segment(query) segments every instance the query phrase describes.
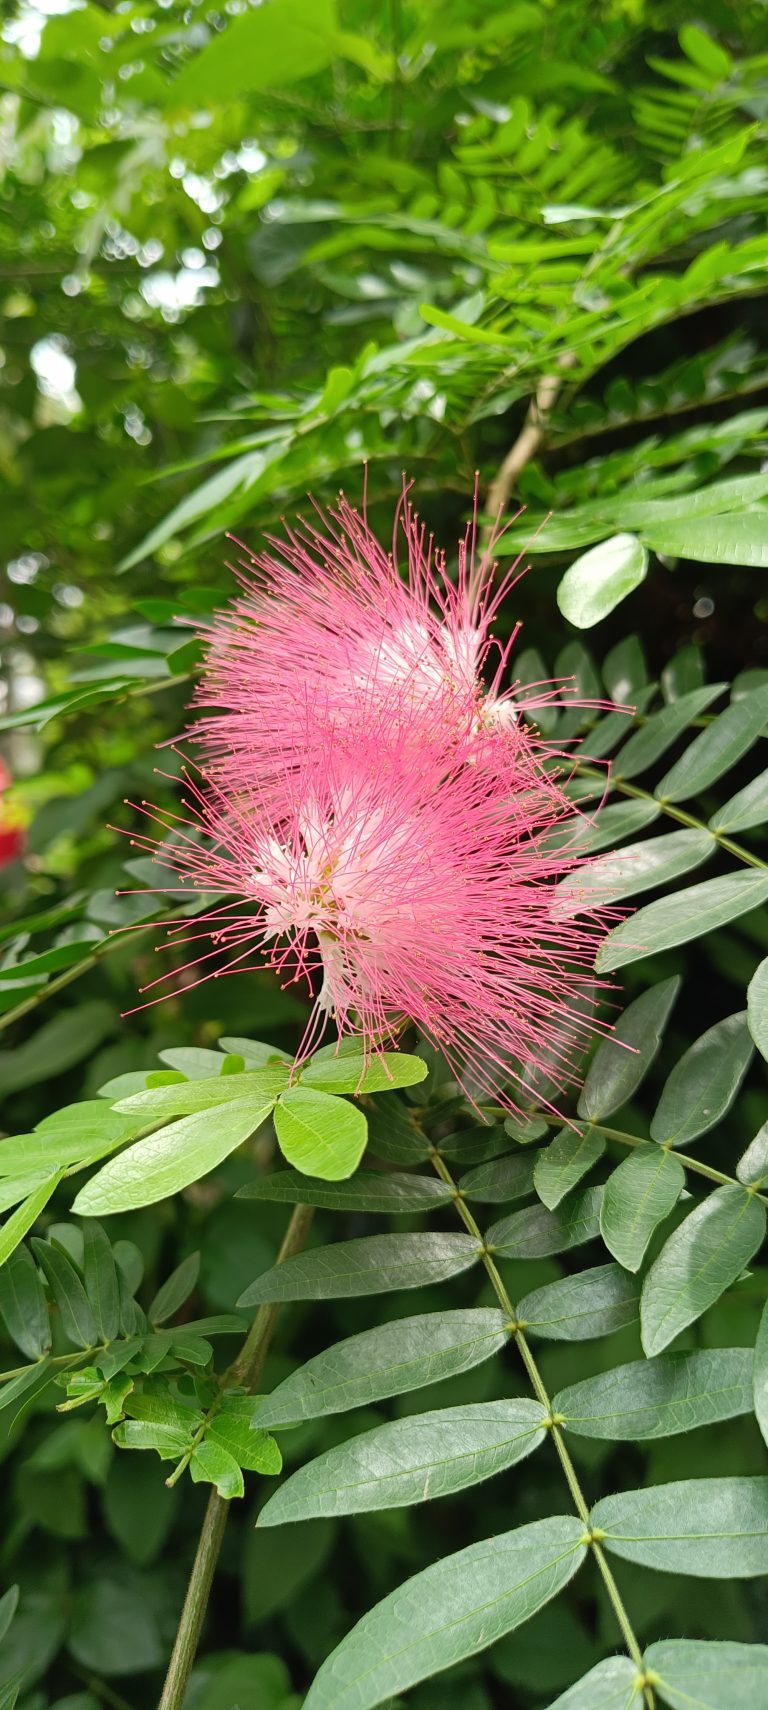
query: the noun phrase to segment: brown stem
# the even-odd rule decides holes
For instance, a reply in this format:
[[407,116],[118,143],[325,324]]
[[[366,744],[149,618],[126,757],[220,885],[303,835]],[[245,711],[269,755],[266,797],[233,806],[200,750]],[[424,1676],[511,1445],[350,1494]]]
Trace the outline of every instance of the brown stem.
[[497,521],[507,509],[511,494],[523,469],[539,450],[545,435],[548,418],[563,385],[564,371],[575,365],[575,355],[565,351],[558,361],[556,373],[543,376],[529,405],[522,429],[503,461],[488,490],[485,508],[490,518],[490,524],[485,536],[488,541]]

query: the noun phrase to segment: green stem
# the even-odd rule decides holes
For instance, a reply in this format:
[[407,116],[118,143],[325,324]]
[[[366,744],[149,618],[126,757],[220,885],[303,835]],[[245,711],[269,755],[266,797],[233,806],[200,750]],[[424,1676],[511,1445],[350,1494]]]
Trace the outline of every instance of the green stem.
[[559,1423],[553,1413],[552,1403],[532,1351],[517,1321],[515,1309],[491,1252],[487,1249],[483,1234],[442,1155],[433,1147],[430,1156],[435,1171],[451,1190],[457,1211],[466,1229],[479,1242],[484,1266],[499,1304],[506,1316],[535,1395],[547,1412],[550,1431],[575,1508],[588,1533],[588,1540],[629,1654],[644,1682],[643,1690],[647,1710],[654,1710],[654,1694],[651,1686],[645,1683],[646,1674],[641,1647],[635,1633],[612,1571],[599,1540],[591,1531],[589,1509]]
[[[617,777],[611,779],[611,788],[629,797],[654,803],[664,814],[689,828],[708,832],[720,846],[746,864],[761,870],[768,868],[768,863],[731,839],[726,835],[675,805]],[[575,769],[578,775],[605,783],[603,775],[590,766],[577,762]]]
[[[195,1657],[223,1539],[230,1504],[214,1489],[210,1495],[200,1534],[175,1641],[158,1710],[182,1710],[188,1681]],[[240,1352],[226,1377],[253,1390],[259,1381],[281,1306],[276,1303],[260,1308]],[[278,1264],[300,1251],[304,1244],[314,1215],[314,1208],[298,1204],[294,1209],[277,1260]]]

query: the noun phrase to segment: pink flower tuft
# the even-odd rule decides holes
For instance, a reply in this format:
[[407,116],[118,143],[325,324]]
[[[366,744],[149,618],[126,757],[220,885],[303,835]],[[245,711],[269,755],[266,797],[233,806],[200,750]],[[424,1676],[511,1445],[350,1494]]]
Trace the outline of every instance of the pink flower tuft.
[[[287,775],[310,748],[322,752],[355,720],[373,714],[386,741],[385,707],[395,724],[395,749],[401,745],[403,708],[418,716],[418,741],[410,763],[418,764],[418,755],[459,750],[500,770],[513,790],[518,786],[519,713],[565,699],[575,705],[572,683],[502,686],[518,631],[501,645],[491,634],[493,619],[519,574],[519,560],[493,586],[493,548],[477,557],[476,514],[459,546],[457,580],[448,577],[444,557],[415,515],[405,493],[396,517],[393,553],[386,554],[360,514],[344,500],[314,528],[300,525],[257,557],[244,548],[237,571],[245,592],[207,627],[207,659],[195,703],[205,711],[189,731],[204,761],[228,789],[247,788],[257,768],[261,787],[278,803]],[[400,535],[407,547],[407,578],[399,575],[395,554]]]
[[[354,737],[332,743],[322,756],[308,748],[288,773],[279,811],[255,778],[231,791],[220,778],[185,772],[187,818],[155,815],[167,840],[137,840],[178,874],[182,888],[217,893],[221,900],[204,915],[169,930],[173,942],[194,942],[200,979],[271,964],[284,984],[305,977],[316,1001],[299,1057],[313,1049],[329,1016],[341,1033],[360,1036],[367,1053],[381,1048],[409,1019],[440,1049],[471,1097],[490,1096],[515,1109],[509,1089],[552,1045],[551,1079],[563,1089],[572,1077],[571,1064],[595,1027],[572,1001],[584,992],[606,918],[597,911],[578,920],[559,905],[555,882],[573,869],[575,860],[547,845],[547,834],[573,811],[554,780],[538,772],[534,742],[515,733],[521,756],[516,796],[500,792],[495,771],[442,755],[433,768],[408,764],[422,729],[423,706],[401,708],[398,733],[361,701],[352,706]],[[153,988],[174,977],[164,973]]]

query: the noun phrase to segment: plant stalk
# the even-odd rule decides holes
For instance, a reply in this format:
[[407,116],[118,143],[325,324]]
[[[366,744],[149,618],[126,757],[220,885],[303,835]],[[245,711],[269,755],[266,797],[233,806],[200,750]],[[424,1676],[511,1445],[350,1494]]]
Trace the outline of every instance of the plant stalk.
[[[182,1710],[190,1673],[194,1662],[226,1526],[230,1503],[213,1488],[208,1502],[192,1567],[185,1599],[158,1710]],[[278,1303],[260,1307],[239,1354],[225,1377],[253,1391],[259,1381],[280,1309]],[[304,1245],[314,1214],[314,1207],[297,1205],[294,1209],[277,1258],[278,1265],[300,1251]]]

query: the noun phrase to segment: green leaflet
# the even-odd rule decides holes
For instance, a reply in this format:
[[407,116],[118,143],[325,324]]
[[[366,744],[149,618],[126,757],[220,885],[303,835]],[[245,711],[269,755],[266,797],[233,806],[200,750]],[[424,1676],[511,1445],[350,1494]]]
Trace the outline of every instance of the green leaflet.
[[34,1191],[6,1220],[0,1229],[0,1266],[6,1261],[35,1222],[38,1216],[50,1199],[64,1174],[64,1170],[53,1170]]
[[428,1070],[423,1058],[402,1053],[385,1052],[367,1059],[362,1055],[335,1055],[319,1059],[315,1057],[301,1070],[300,1081],[301,1086],[336,1094],[359,1094],[385,1092],[418,1084],[426,1078]]
[[753,1046],[747,1026],[746,1011],[725,1018],[706,1031],[685,1053],[672,1070],[664,1087],[650,1126],[651,1138],[662,1143],[679,1146],[699,1137],[716,1125],[727,1112],[736,1097],[753,1055]]
[[740,1348],[662,1355],[657,1358],[629,1363],[563,1389],[553,1398],[553,1411],[564,1416],[566,1428],[581,1436],[634,1441],[668,1436],[752,1411],[753,1350]]
[[640,1267],[655,1227],[669,1215],[685,1185],[685,1171],[679,1160],[666,1150],[641,1147],[631,1153],[612,1173],[605,1186],[600,1217],[601,1234],[609,1250],[622,1266],[635,1273]]
[[504,1313],[486,1308],[430,1313],[389,1323],[343,1340],[310,1360],[261,1402],[255,1419],[259,1427],[271,1430],[361,1406],[386,1397],[402,1394],[473,1368],[504,1346],[510,1333]]
[[241,1307],[276,1301],[337,1298],[375,1294],[439,1282],[462,1272],[479,1260],[480,1249],[474,1236],[461,1233],[371,1236],[314,1249],[287,1259],[258,1278],[244,1291],[237,1304]]
[[662,1702],[673,1710],[768,1710],[768,1645],[714,1640],[681,1640],[661,1640],[651,1645],[644,1654],[645,1666],[659,1679],[655,1689]]
[[513,1155],[499,1158],[477,1166],[462,1175],[460,1185],[462,1194],[471,1201],[489,1204],[503,1203],[526,1196],[533,1191],[536,1158],[529,1155]]
[[747,1011],[749,1031],[762,1056],[768,1060],[768,957],[758,967],[749,985],[747,995],[748,1007]]
[[[114,1108],[131,1115],[140,1114],[145,1125],[166,1117],[188,1115],[236,1102],[242,1103],[249,1099],[258,1108],[271,1097],[273,1101],[288,1084],[289,1070],[281,1065],[271,1065],[238,1074],[193,1079],[165,1086],[152,1087],[123,1099]],[[183,1059],[184,1053],[165,1053]],[[221,1062],[217,1052],[209,1054]]]
[[754,1355],[754,1373],[753,1394],[755,1414],[764,1439],[768,1445],[768,1304],[767,1302],[761,1317]]
[[614,780],[633,778],[646,770],[657,761],[687,728],[691,720],[701,714],[728,687],[725,682],[695,687],[649,718],[647,722],[631,735],[616,759],[613,770]]
[[427,1176],[397,1172],[359,1171],[352,1178],[339,1182],[318,1181],[290,1170],[277,1170],[239,1188],[235,1197],[292,1204],[305,1203],[340,1211],[378,1212],[393,1215],[411,1213],[421,1210],[428,1211],[451,1200],[453,1190],[435,1176]]
[[610,1496],[597,1503],[590,1516],[591,1525],[605,1533],[604,1547],[613,1553],[659,1571],[714,1579],[749,1577],[768,1573],[768,1477],[728,1477],[684,1480]]
[[598,972],[612,971],[628,963],[694,939],[756,908],[768,898],[768,876],[755,872],[738,872],[710,880],[663,897],[641,909],[609,934],[598,954],[596,964]]
[[644,1284],[641,1302],[641,1327],[643,1346],[648,1356],[661,1352],[680,1332],[699,1317],[738,1278],[763,1241],[766,1221],[765,1206],[743,1189],[734,1185],[721,1187],[696,1206],[672,1234],[649,1271]]
[[547,1339],[573,1341],[589,1340],[616,1332],[638,1319],[640,1285],[617,1264],[606,1264],[583,1271],[544,1286],[523,1297],[516,1306],[518,1319],[530,1334]]
[[680,987],[680,978],[674,977],[658,983],[642,994],[626,1008],[610,1034],[601,1040],[587,1074],[577,1107],[579,1116],[600,1120],[610,1116],[630,1099],[644,1078],[657,1053],[663,1032]]
[[305,1710],[367,1710],[423,1679],[478,1652],[528,1619],[573,1577],[585,1554],[582,1523],[572,1516],[538,1521],[464,1549],[426,1569],[389,1596],[358,1622],[320,1669],[305,1701]]
[[639,1707],[635,1686],[637,1670],[633,1662],[626,1656],[619,1655],[608,1658],[598,1663],[583,1677],[548,1706],[548,1710],[634,1710],[635,1706]]
[[271,1112],[274,1100],[270,1097],[259,1104],[252,1100],[220,1107],[213,1114],[206,1109],[184,1117],[131,1146],[110,1161],[80,1190],[72,1209],[84,1215],[106,1215],[146,1205],[171,1196],[213,1169],[255,1131]]
[[540,1257],[565,1251],[594,1239],[599,1233],[599,1217],[602,1188],[586,1190],[572,1198],[566,1205],[553,1211],[541,1205],[513,1213],[492,1226],[487,1232],[486,1239],[489,1247],[504,1257]]
[[736,1166],[736,1174],[739,1180],[746,1185],[761,1185],[768,1177],[768,1122],[766,1122],[757,1133]]
[[603,1155],[606,1143],[601,1134],[588,1128],[581,1132],[564,1127],[545,1149],[537,1155],[534,1170],[534,1184],[539,1197],[547,1208],[554,1210],[573,1188]]
[[730,834],[762,824],[768,819],[768,768],[733,796],[713,814],[709,822],[712,831]]
[[735,701],[698,735],[657,786],[655,793],[659,800],[674,802],[686,800],[706,789],[733,766],[759,737],[768,720],[768,684]]
[[682,830],[647,839],[602,856],[595,861],[584,865],[560,882],[558,889],[558,909],[569,914],[580,912],[598,902],[616,902],[670,882],[711,858],[717,847],[713,834],[706,830]]
[[516,1399],[449,1408],[396,1420],[345,1442],[302,1467],[269,1499],[259,1518],[259,1525],[275,1526],[291,1521],[393,1508],[430,1500],[477,1484],[525,1458],[545,1439],[545,1412],[540,1402]]
[[558,606],[565,617],[579,628],[589,628],[603,619],[643,581],[648,568],[648,553],[635,534],[622,533],[602,542],[576,559],[560,582],[557,593]]

